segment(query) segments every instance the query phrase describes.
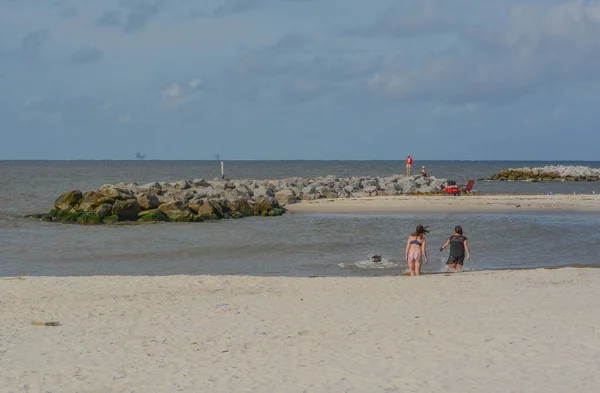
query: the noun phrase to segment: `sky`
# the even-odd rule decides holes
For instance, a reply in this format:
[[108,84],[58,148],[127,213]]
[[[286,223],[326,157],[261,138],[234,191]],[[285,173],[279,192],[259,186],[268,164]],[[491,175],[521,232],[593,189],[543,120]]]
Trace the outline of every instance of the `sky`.
[[0,159],[135,159],[136,151],[156,160],[205,160],[217,157],[226,160],[326,159],[343,160],[403,160],[407,154],[423,160],[599,160],[600,132],[600,1],[566,0],[492,1],[470,0],[88,0],[0,0]]

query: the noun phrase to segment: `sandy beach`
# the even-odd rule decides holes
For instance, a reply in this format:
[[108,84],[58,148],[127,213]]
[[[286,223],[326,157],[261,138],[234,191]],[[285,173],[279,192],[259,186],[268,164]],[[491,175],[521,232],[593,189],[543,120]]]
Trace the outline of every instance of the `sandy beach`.
[[349,212],[353,211],[389,212],[488,212],[521,211],[527,210],[540,211],[600,211],[600,194],[578,195],[504,195],[470,195],[457,197],[451,196],[382,196],[363,198],[320,199],[311,201],[305,201],[285,206],[291,212]]
[[[17,277],[0,279],[0,368],[0,385],[3,392],[263,392],[596,392],[600,381],[600,270],[568,268],[427,275],[417,278],[398,276],[371,278],[270,278],[237,276],[91,277]],[[32,321],[43,322],[58,321],[60,326],[33,326]]]

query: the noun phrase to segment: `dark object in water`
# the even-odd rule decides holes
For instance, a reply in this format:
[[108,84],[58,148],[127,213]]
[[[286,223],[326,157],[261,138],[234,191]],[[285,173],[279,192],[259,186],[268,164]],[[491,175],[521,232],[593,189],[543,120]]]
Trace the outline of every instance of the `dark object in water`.
[[381,262],[382,260],[382,256],[380,255],[375,255],[371,257],[371,261],[374,262]]

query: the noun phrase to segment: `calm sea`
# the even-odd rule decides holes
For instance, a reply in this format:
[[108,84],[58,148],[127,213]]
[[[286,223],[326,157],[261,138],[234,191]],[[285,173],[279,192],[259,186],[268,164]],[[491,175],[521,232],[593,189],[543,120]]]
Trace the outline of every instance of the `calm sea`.
[[[184,179],[220,177],[220,163],[216,161],[140,161],[0,161],[0,275],[107,275],[230,274],[308,276],[386,275],[403,273],[407,267],[402,261],[405,239],[417,223],[430,225],[429,247],[430,263],[423,268],[425,272],[442,271],[445,255],[437,251],[456,223],[463,225],[473,251],[473,260],[466,268],[481,269],[548,267],[570,265],[595,265],[600,263],[600,213],[557,212],[484,214],[374,214],[366,213],[324,214],[302,213],[273,218],[250,218],[198,224],[164,223],[154,225],[112,226],[95,227],[46,223],[21,218],[24,214],[48,211],[58,194],[73,189],[88,191],[108,183],[129,182],[143,183]],[[332,174],[342,177],[359,176],[385,176],[404,172],[404,163],[399,161],[225,161],[225,176],[234,179],[254,179],[321,176]],[[461,183],[488,176],[503,169],[561,164],[600,167],[600,162],[537,162],[425,161],[415,163],[415,167],[425,165],[434,176],[456,180]],[[576,183],[476,182],[475,188],[484,193],[538,194],[543,193],[585,193],[600,192],[600,182]],[[383,254],[384,262],[376,264],[367,262],[372,254]]]

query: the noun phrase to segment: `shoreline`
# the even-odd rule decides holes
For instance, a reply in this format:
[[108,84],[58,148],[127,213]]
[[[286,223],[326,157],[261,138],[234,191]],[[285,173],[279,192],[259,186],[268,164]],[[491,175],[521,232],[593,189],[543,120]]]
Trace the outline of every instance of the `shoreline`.
[[[567,268],[500,271],[481,271],[444,275],[361,277],[134,276],[56,277],[26,277],[12,280],[0,279],[0,290],[3,295],[4,317],[0,322],[1,384],[11,391],[151,391],[156,392],[307,391],[386,392],[393,391],[478,391],[482,385],[492,392],[521,391],[562,392],[568,390],[593,393],[600,384],[597,363],[600,353],[600,338],[596,332],[600,322],[600,270]],[[59,322],[58,326],[31,325],[35,323]]]
[[480,213],[531,211],[596,212],[600,212],[600,194],[573,195],[565,194],[542,195],[538,194],[523,195],[519,194],[487,194],[483,195],[446,196],[430,195],[404,196],[381,196],[358,198],[348,198],[322,199],[310,201],[303,201],[285,206],[289,213],[314,212],[335,212],[339,213],[358,212],[395,212],[418,213],[457,213],[461,212]]

